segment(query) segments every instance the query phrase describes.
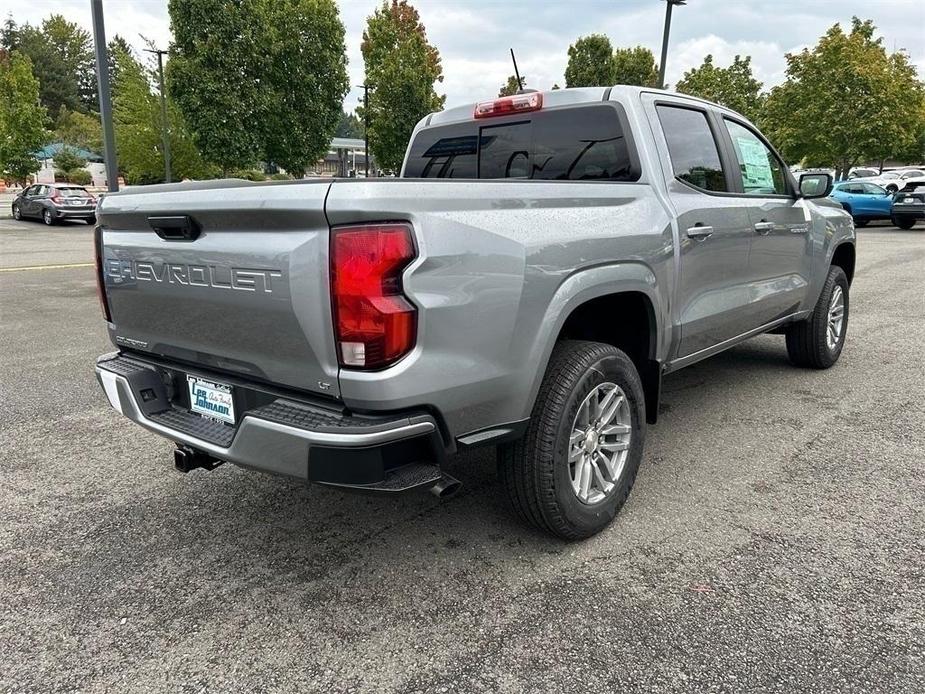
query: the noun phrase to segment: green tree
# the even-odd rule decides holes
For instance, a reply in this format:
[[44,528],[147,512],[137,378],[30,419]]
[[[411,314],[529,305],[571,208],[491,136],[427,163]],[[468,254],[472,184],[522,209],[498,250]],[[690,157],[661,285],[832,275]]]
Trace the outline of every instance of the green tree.
[[0,37],[3,47],[9,50],[16,50],[29,57],[33,66],[33,72],[40,84],[40,99],[52,117],[56,119],[61,107],[84,112],[96,110],[96,86],[93,51],[89,33],[74,22],[68,22],[62,15],[51,15],[38,27],[26,24],[18,28],[11,19],[7,19]]
[[115,99],[115,86],[118,82],[118,56],[123,53],[135,59],[135,54],[132,48],[124,38],[120,35],[116,34],[107,44],[107,69],[108,69],[111,98]]
[[921,164],[925,163],[925,99],[924,99],[919,113],[910,128],[914,133],[907,146],[898,148],[894,155],[897,159],[908,164]]
[[712,55],[708,54],[701,65],[685,72],[682,78],[675,86],[676,91],[718,103],[742,114],[753,121],[759,116],[763,101],[761,93],[762,83],[755,79],[752,73],[750,56],[742,57],[736,55],[731,65],[727,68],[715,67]]
[[342,112],[338,126],[335,132],[335,137],[363,139],[365,131],[363,121],[354,113],[350,113]]
[[343,27],[334,0],[254,0],[232,3],[221,0],[170,0],[168,6],[174,39],[167,70],[168,90],[194,131],[195,139],[204,156],[226,169],[247,168],[261,161],[274,162],[298,174],[326,152],[341,115],[341,104],[348,88]]
[[65,171],[82,168],[86,165],[87,161],[77,153],[74,149],[67,147],[62,147],[54,157],[54,164],[56,168]]
[[837,24],[830,28],[813,49],[787,55],[787,80],[773,88],[766,101],[760,120],[763,128],[790,159],[835,165],[838,176],[859,161],[885,159],[913,145],[925,91],[905,52],[887,53],[880,38],[874,38],[875,27],[871,21],[862,21],[854,16],[850,32],[846,33]]
[[[152,89],[152,74],[129,54],[120,52],[117,58],[118,83],[113,108],[113,115],[119,164],[128,184],[142,184],[162,182],[164,178],[164,165],[161,115],[159,97]],[[173,180],[204,177],[208,168],[195,145],[181,113],[172,100],[168,100],[169,137],[171,152],[171,175]]]
[[39,82],[34,75],[29,57],[0,48],[0,175],[22,183],[40,167],[35,154],[45,143],[47,134],[45,127],[47,112],[40,102]]
[[633,85],[648,87],[658,86],[658,68],[654,56],[650,50],[642,46],[638,46],[631,48],[618,48],[614,53],[613,61],[615,67],[613,84]]
[[521,88],[526,88],[527,84],[526,77],[521,76],[521,84],[519,84],[516,75],[510,75],[507,79],[506,83],[500,88],[498,95],[500,97],[515,95]]
[[72,147],[84,149],[98,153],[102,152],[102,131],[99,116],[95,114],[89,115],[62,107],[55,123],[54,132],[54,139]]
[[90,33],[74,22],[67,21],[62,15],[54,14],[42,22],[42,33],[54,52],[62,58],[70,76],[75,81],[80,110],[86,112],[96,111],[98,103],[95,69],[95,58]]
[[612,46],[610,41],[606,36],[599,34],[594,34],[579,38],[568,50],[568,61],[565,73],[566,87],[609,86],[616,84],[616,63]]
[[370,148],[379,166],[386,169],[396,170],[400,168],[410,136],[416,123],[427,114],[443,108],[445,96],[437,96],[434,83],[443,81],[441,61],[437,49],[427,41],[426,33],[416,9],[405,0],[386,1],[369,16],[361,47],[365,65],[366,83],[372,86],[368,104],[364,104],[360,110],[361,116],[368,115]]

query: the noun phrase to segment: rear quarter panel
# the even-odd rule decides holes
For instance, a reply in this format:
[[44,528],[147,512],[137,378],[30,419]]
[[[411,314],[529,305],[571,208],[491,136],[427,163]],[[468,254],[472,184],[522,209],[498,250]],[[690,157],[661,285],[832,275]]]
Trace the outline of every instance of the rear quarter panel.
[[[409,220],[414,227],[420,257],[405,271],[405,292],[419,308],[418,341],[413,353],[388,370],[374,373],[340,370],[340,394],[350,407],[370,410],[429,405],[440,411],[454,437],[492,425],[518,421],[528,417],[555,338],[569,312],[583,301],[615,291],[642,291],[650,297],[658,320],[665,326],[673,275],[673,243],[670,219],[649,185],[643,183],[423,180],[335,181],[328,196],[326,210],[331,226],[366,221]],[[601,320],[620,321],[620,316],[601,316]],[[668,330],[657,331],[666,342]]]

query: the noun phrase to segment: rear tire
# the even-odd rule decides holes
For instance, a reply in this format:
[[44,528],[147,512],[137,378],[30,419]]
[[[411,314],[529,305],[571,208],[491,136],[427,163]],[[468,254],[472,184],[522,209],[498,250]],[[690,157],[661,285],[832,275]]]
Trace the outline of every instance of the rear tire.
[[869,221],[868,219],[855,219],[854,221],[855,227],[862,228],[862,227],[866,227],[868,225]]
[[891,220],[894,226],[899,228],[905,230],[911,229],[915,224],[916,220],[914,217],[902,216],[894,216]]
[[819,369],[829,368],[837,362],[845,343],[847,333],[849,316],[849,290],[847,278],[842,268],[838,266],[831,266],[819,298],[811,316],[807,319],[787,326],[786,343],[789,358],[795,366]]
[[52,226],[56,224],[56,221],[50,210],[44,209],[42,214],[42,218],[44,222],[47,226]]
[[[527,522],[562,539],[575,540],[590,537],[610,524],[631,491],[642,456],[646,424],[644,394],[637,370],[627,355],[610,345],[584,341],[563,341],[556,344],[539,391],[527,432],[521,440],[498,447],[499,473],[514,509]],[[581,476],[579,464],[595,488],[592,493],[573,479]],[[576,434],[575,426],[581,422],[588,436]],[[619,408],[620,418],[607,414],[611,407]],[[599,457],[602,450],[608,457]]]

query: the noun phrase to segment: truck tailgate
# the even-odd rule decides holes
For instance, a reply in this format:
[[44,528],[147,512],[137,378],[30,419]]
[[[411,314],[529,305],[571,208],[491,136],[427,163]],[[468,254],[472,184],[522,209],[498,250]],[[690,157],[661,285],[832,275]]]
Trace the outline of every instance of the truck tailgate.
[[[99,208],[104,281],[111,311],[110,334],[117,345],[293,388],[338,396],[337,365],[331,319],[328,262],[328,228],[323,205],[331,181],[321,181],[263,184],[234,181],[149,187],[105,196]],[[177,234],[162,227],[164,216],[197,231],[194,240],[171,238]]]

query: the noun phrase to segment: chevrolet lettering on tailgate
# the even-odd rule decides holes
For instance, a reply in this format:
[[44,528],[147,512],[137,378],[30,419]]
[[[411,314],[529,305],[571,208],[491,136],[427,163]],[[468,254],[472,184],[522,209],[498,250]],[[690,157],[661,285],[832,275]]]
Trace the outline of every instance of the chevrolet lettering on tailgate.
[[281,270],[227,267],[212,265],[178,264],[119,259],[105,260],[106,276],[117,283],[126,280],[147,281],[188,286],[196,286],[266,293],[271,294],[285,286],[281,281],[283,276]]

